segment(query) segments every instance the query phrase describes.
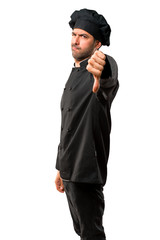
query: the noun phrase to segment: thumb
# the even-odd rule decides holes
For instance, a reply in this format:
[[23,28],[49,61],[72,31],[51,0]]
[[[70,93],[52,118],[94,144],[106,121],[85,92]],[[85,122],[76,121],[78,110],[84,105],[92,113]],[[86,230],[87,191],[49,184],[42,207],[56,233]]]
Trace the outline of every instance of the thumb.
[[100,86],[100,82],[99,84],[100,80],[100,78],[94,75],[93,74],[94,79],[94,83],[92,91],[95,93],[97,92]]
[[61,187],[60,187],[62,191],[64,191],[64,187],[62,178],[60,179],[61,183]]

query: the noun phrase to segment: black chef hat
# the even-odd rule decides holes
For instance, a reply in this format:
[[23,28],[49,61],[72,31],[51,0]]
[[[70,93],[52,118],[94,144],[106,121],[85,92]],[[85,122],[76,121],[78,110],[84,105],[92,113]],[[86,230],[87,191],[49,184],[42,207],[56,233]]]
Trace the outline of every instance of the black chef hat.
[[110,44],[110,37],[111,29],[109,25],[103,16],[97,13],[96,11],[92,10],[84,9],[82,9],[78,11],[74,11],[72,15],[71,14],[71,19],[69,23],[69,24],[72,29],[77,28],[83,29],[84,30],[91,34],[95,39],[100,41],[103,44],[101,45],[105,45],[109,46]]

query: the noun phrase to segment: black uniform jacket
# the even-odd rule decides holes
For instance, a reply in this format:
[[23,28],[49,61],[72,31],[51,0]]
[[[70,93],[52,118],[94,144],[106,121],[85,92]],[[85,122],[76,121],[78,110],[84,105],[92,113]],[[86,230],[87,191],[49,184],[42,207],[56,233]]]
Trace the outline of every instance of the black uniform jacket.
[[100,88],[96,94],[92,92],[94,80],[93,75],[86,70],[88,59],[80,63],[80,67],[74,67],[72,70],[63,92],[61,103],[62,123],[61,128],[60,143],[58,149],[56,167],[60,172],[62,179],[78,182],[88,183],[105,184],[107,175],[107,163],[109,154],[111,122],[110,111],[111,103],[115,96],[119,86],[117,78],[118,72],[117,64],[113,58],[107,55],[106,58],[106,64],[102,73],[100,83]]

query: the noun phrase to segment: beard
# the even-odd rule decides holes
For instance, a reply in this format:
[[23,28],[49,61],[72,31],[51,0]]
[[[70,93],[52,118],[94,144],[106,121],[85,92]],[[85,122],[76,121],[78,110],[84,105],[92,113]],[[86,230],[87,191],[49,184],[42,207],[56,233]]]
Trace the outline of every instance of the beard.
[[[93,53],[95,49],[95,45],[93,44],[94,45],[90,46],[90,48],[83,50],[75,44],[72,44],[72,53],[73,58],[78,61],[81,61],[85,59],[90,57]],[[76,50],[73,49],[74,48],[76,48]]]

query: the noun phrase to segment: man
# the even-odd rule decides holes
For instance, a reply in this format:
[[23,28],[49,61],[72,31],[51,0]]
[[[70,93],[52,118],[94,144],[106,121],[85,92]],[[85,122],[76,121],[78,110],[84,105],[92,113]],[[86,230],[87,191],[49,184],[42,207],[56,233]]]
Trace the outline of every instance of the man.
[[116,63],[112,57],[103,54],[99,49],[103,45],[110,46],[110,35],[111,29],[104,17],[95,11],[86,9],[74,12],[71,16],[70,26],[73,30],[71,44],[72,53],[75,63],[68,80],[65,86],[61,102],[62,120],[61,134],[56,165],[58,171],[55,182],[57,190],[63,193],[65,190],[75,230],[82,240],[105,240],[105,235],[102,220],[104,209],[104,203],[103,186],[105,185],[107,176],[107,163],[109,154],[110,136],[111,125],[110,110],[111,104],[115,96],[119,86],[117,78],[118,71]]

